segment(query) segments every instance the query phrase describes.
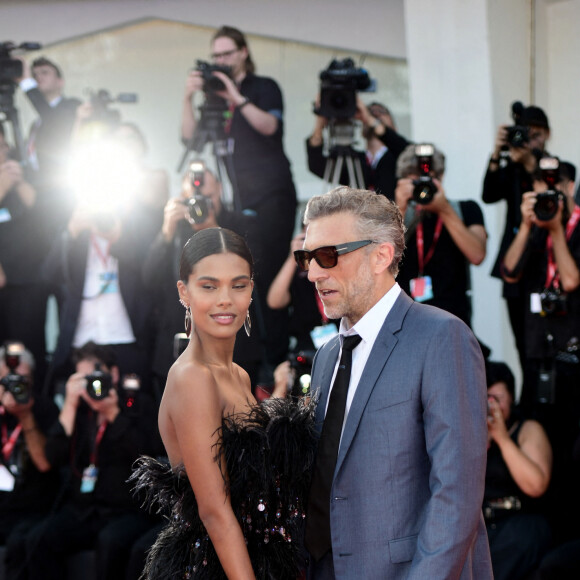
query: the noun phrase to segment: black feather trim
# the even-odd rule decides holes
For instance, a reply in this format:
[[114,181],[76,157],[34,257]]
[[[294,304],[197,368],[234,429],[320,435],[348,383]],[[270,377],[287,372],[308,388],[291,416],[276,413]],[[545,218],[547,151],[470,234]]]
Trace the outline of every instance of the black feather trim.
[[[317,438],[313,420],[314,404],[283,399],[268,399],[248,412],[236,414],[223,419],[216,448],[216,460],[228,470],[224,475],[233,509],[242,529],[257,580],[295,580],[304,566],[305,554],[302,542],[305,504],[310,484],[311,469],[314,461]],[[141,497],[145,508],[165,515],[169,521],[149,553],[144,578],[150,580],[185,578],[220,580],[226,577],[198,513],[196,500],[182,465],[174,469],[167,463],[144,457],[137,462],[132,478],[135,493]]]

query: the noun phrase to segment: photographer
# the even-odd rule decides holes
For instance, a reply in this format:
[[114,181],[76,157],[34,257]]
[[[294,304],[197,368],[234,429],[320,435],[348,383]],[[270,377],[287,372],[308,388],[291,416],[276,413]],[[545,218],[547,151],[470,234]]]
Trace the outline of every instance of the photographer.
[[61,580],[65,577],[64,568],[66,556],[82,550],[96,548],[97,578],[104,580],[124,579],[129,550],[133,541],[150,528],[151,522],[132,500],[130,486],[127,482],[134,461],[142,454],[152,454],[150,430],[155,419],[153,413],[146,417],[135,414],[123,403],[119,388],[119,373],[114,354],[110,349],[89,342],[75,353],[75,372],[67,379],[64,403],[58,419],[48,433],[46,443],[46,456],[52,468],[68,468],[68,474],[63,503],[55,513],[31,530],[27,538],[28,577]]
[[544,496],[550,482],[552,467],[552,450],[544,429],[537,421],[521,418],[514,408],[515,394],[514,377],[507,365],[497,362],[486,362],[488,404],[488,446],[484,501],[483,506],[495,580],[515,580],[527,578],[527,573],[534,569],[548,548],[551,534],[548,523],[538,510],[537,498]]
[[45,57],[39,57],[33,61],[31,66],[22,58],[23,74],[19,81],[20,87],[38,113],[39,117],[31,128],[28,141],[29,163],[38,172],[39,182],[43,192],[49,189],[52,193],[62,187],[65,167],[69,150],[70,140],[75,121],[76,111],[81,102],[77,99],[63,97],[64,80],[61,70],[55,63]]
[[[367,107],[357,94],[356,101],[356,113],[354,120],[362,122],[362,133],[366,143],[366,152],[352,150],[361,166],[365,189],[371,189],[383,195],[393,200],[396,181],[396,162],[401,152],[409,145],[409,141],[397,133],[392,117],[389,111],[384,105],[374,102]],[[307,154],[309,171],[323,179],[327,165],[331,157],[324,154],[324,130],[328,123],[328,119],[317,113],[313,134],[306,141]],[[346,167],[343,167],[338,182],[343,185],[349,185],[349,177]],[[317,97],[317,106],[320,101]]]
[[38,278],[37,273],[43,260],[45,241],[40,232],[42,217],[37,200],[36,191],[27,180],[22,165],[12,158],[13,153],[6,140],[3,126],[0,122],[0,344],[9,339],[18,339],[25,343],[32,352],[37,363],[36,380],[40,385],[46,370],[46,350],[44,329],[46,314],[47,287]]
[[19,579],[18,573],[25,558],[25,539],[27,531],[46,516],[54,501],[58,487],[59,480],[57,471],[51,469],[44,450],[46,432],[58,415],[58,409],[51,401],[34,392],[34,358],[21,342],[8,342],[0,348],[0,426],[2,446],[0,466],[2,485],[0,493],[0,545],[6,545],[5,558],[6,578]]
[[[408,228],[406,234],[406,248],[397,279],[402,288],[417,301],[433,305],[452,313],[471,326],[471,309],[469,268],[471,264],[479,265],[485,259],[487,235],[481,210],[475,201],[469,200],[456,202],[447,200],[442,184],[445,167],[445,156],[431,145],[409,145],[398,159],[397,166],[398,183],[395,192],[395,200]],[[428,155],[421,157],[419,148],[426,148]]]
[[512,126],[504,125],[499,126],[493,151],[489,161],[483,183],[482,199],[487,205],[504,200],[506,202],[505,225],[500,247],[491,273],[493,277],[503,279],[503,296],[506,300],[512,331],[523,370],[526,349],[525,345],[524,320],[527,307],[520,284],[507,282],[502,276],[501,265],[505,254],[516,234],[521,221],[520,205],[523,193],[533,188],[533,175],[537,167],[537,160],[544,154],[546,143],[550,136],[549,122],[545,112],[537,106],[525,107],[517,101],[512,106],[514,120],[516,124]]
[[[274,366],[285,359],[287,347],[287,313],[283,311],[274,312],[267,307],[265,300],[267,289],[283,263],[295,226],[296,193],[288,160],[283,149],[283,101],[280,89],[274,80],[254,74],[255,67],[244,35],[235,28],[224,26],[214,34],[212,42],[213,59],[216,65],[231,67],[231,78],[218,70],[211,75],[223,83],[223,90],[217,90],[213,96],[223,99],[225,112],[229,110],[231,117],[225,122],[224,133],[232,163],[230,179],[235,187],[241,210],[254,212],[259,222],[260,250],[262,262],[256,274],[256,282],[261,291],[260,300],[268,341],[267,347],[269,363]],[[188,75],[183,105],[181,134],[185,143],[191,140],[199,123],[194,113],[193,100],[195,94],[205,90],[202,73],[197,69]]]
[[[178,333],[184,333],[184,310],[179,302],[175,284],[179,277],[179,260],[185,243],[198,230],[217,226],[231,229],[245,238],[251,250],[257,269],[261,265],[260,244],[255,216],[226,210],[221,203],[221,185],[212,172],[206,169],[204,163],[194,162],[189,166],[197,171],[188,170],[183,176],[181,197],[169,199],[165,207],[162,227],[150,247],[143,264],[143,279],[145,288],[153,294],[156,325],[154,350],[152,366],[155,395],[160,398],[163,392],[168,371],[179,352],[179,346],[174,337]],[[242,330],[238,335],[234,352],[234,360],[250,374],[253,386],[256,384],[258,369],[262,359],[259,328],[254,304],[249,311],[256,325],[249,338]]]
[[[89,181],[83,174],[77,202],[65,230],[56,237],[43,267],[43,278],[59,287],[63,297],[60,312],[58,341],[51,363],[49,381],[69,375],[71,368],[69,357],[73,347],[78,348],[90,340],[100,345],[109,345],[116,353],[122,374],[135,373],[144,378],[144,389],[148,390],[148,324],[151,313],[151,297],[143,291],[140,281],[140,268],[159,221],[151,217],[152,210],[141,202],[135,192],[119,188],[120,178],[109,166],[107,157],[102,166],[95,168]],[[121,174],[130,170],[121,168]]]
[[507,251],[503,263],[503,274],[506,282],[520,282],[526,307],[525,324],[526,346],[523,389],[520,403],[524,408],[533,412],[545,425],[553,447],[555,456],[554,482],[557,495],[554,500],[566,501],[566,508],[559,504],[555,513],[563,509],[578,510],[577,491],[570,488],[572,445],[577,436],[580,417],[580,361],[579,357],[580,317],[580,226],[580,208],[573,200],[575,169],[570,163],[560,162],[558,179],[552,192],[555,201],[552,216],[539,211],[545,203],[538,202],[549,187],[543,175],[534,181],[534,190],[524,193],[521,205],[521,221],[518,232]]

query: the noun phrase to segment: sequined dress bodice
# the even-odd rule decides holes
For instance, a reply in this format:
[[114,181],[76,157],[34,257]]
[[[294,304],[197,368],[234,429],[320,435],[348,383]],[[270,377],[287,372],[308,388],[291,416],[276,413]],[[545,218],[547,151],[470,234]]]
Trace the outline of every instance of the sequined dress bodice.
[[[216,459],[226,466],[231,505],[240,524],[257,579],[295,580],[304,563],[302,540],[304,513],[316,443],[312,406],[281,399],[270,399],[254,407],[248,414],[237,414],[223,419],[216,448]],[[132,477],[137,495],[145,497],[144,504],[166,516],[168,521],[149,554],[144,577],[149,580],[174,579],[226,579],[215,550],[199,517],[196,500],[183,466],[174,469],[167,463],[143,456],[139,461]]]

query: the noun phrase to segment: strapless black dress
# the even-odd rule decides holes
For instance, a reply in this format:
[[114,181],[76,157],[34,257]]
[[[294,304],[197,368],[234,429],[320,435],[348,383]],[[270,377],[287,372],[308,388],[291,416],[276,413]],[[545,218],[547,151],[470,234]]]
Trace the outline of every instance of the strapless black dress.
[[[216,447],[216,460],[225,463],[231,504],[242,530],[256,577],[260,580],[295,580],[305,565],[305,553],[302,542],[306,503],[317,440],[313,417],[313,405],[284,399],[268,399],[245,413],[224,418]],[[131,479],[134,484],[135,493],[143,499],[144,506],[166,516],[168,521],[149,553],[143,577],[148,580],[175,579],[226,579],[213,545],[199,517],[196,500],[183,466],[172,469],[170,464],[144,456],[138,462]]]

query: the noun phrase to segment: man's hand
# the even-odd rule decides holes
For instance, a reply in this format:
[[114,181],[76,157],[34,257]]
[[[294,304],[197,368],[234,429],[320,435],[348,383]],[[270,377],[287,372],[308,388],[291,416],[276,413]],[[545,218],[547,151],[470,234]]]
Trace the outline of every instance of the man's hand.
[[96,412],[102,415],[109,423],[113,422],[120,412],[119,401],[117,391],[114,387],[109,390],[108,396],[100,400],[92,399],[87,393],[85,399],[91,408]]
[[436,186],[437,190],[431,202],[422,206],[424,210],[429,211],[433,213],[440,214],[443,212],[448,211],[451,207],[447,198],[441,182],[437,178],[432,178],[433,182]]
[[166,203],[164,210],[164,219],[162,227],[162,233],[166,242],[170,242],[174,238],[177,228],[177,224],[182,220],[187,219],[188,213],[186,207],[181,199],[173,198]]
[[19,163],[13,160],[9,160],[0,165],[0,200],[12,189],[17,185],[23,181],[23,176],[21,167]]
[[245,97],[241,95],[236,85],[232,79],[224,73],[220,71],[215,71],[211,74],[221,80],[225,86],[225,90],[217,91],[216,95],[226,100],[230,104],[236,107],[240,105],[245,101]]
[[17,60],[20,60],[22,63],[22,75],[18,78],[16,80],[18,83],[25,79],[30,78],[32,78],[30,65],[28,63],[23,57],[13,57]]
[[193,70],[189,72],[186,80],[184,97],[186,101],[190,101],[195,93],[203,90],[203,85],[204,83],[201,71]]
[[398,180],[397,185],[395,191],[395,201],[402,215],[404,216],[408,205],[413,196],[413,188],[414,190],[413,180],[409,178],[402,178]]
[[4,390],[0,397],[0,402],[6,411],[17,418],[21,424],[26,422],[32,415],[32,409],[34,401],[31,397],[27,403],[18,403],[14,398],[13,394],[9,390]]

